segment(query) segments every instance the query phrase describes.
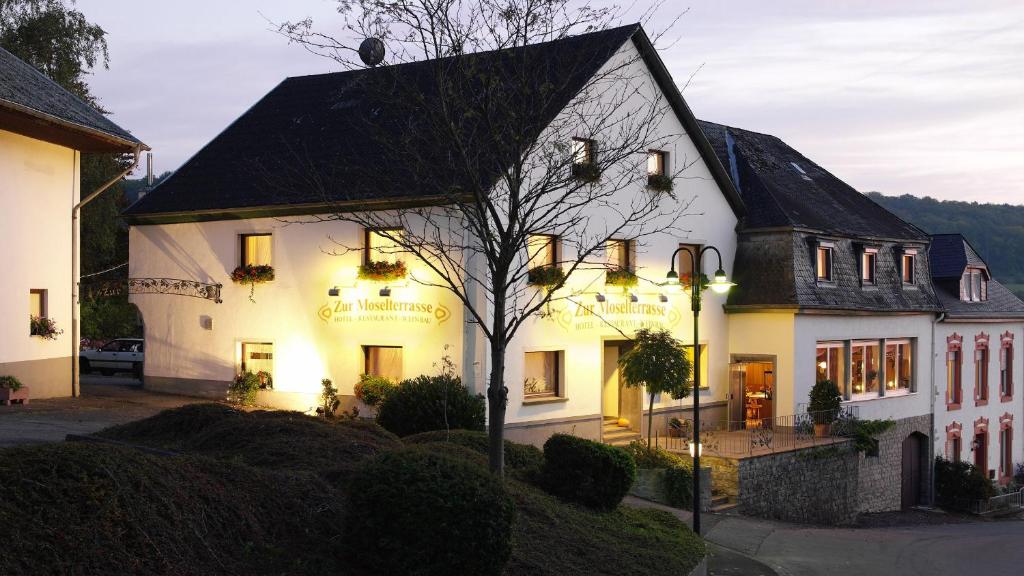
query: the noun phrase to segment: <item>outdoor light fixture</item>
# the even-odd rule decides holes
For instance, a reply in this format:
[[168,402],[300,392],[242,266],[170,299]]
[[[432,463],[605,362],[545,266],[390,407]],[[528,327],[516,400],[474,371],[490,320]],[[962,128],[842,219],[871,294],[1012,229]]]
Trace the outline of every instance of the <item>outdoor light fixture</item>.
[[329,297],[336,297],[340,295],[340,288],[337,286],[333,286],[335,287],[330,288],[328,292]]
[[630,292],[629,295],[629,299],[631,303],[635,303],[639,300],[637,295],[634,293]]
[[600,303],[602,303],[606,301],[606,299],[605,295],[601,293],[597,293],[595,296],[595,300]]
[[[699,327],[699,317],[702,299],[700,283],[703,257],[709,249],[716,253],[718,261],[718,269],[714,276],[714,281],[708,285],[715,293],[724,294],[735,284],[729,282],[722,265],[721,253],[715,246],[692,247],[681,246],[672,253],[670,260],[670,270],[666,276],[668,283],[679,286],[679,276],[675,269],[676,257],[681,252],[685,252],[689,255],[692,266],[689,280],[691,307],[693,314],[693,341],[695,362],[693,362],[694,385],[693,404],[693,440],[689,445],[690,453],[693,460],[693,493],[699,500],[701,471],[700,461],[702,446],[700,442],[700,391],[701,373]],[[699,505],[693,507],[692,526],[694,532],[699,535],[701,531],[700,523],[701,511]]]
[[668,303],[669,299],[667,295],[663,293],[659,294],[659,302],[664,303]]
[[380,297],[384,297],[386,298],[391,296],[391,291],[390,287],[385,286],[379,290],[379,295]]

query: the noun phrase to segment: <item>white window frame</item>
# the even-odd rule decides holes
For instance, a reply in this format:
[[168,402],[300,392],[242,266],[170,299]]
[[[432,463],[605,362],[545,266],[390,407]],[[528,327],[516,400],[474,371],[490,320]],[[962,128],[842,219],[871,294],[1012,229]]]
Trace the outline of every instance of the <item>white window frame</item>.
[[[819,241],[816,246],[814,254],[815,270],[815,278],[818,283],[835,283],[835,244],[832,242],[825,242]],[[822,251],[827,251],[828,257],[828,265],[827,276],[822,276],[821,261],[821,255]]]
[[[901,255],[900,262],[900,278],[902,286],[916,286],[917,284],[916,262],[918,254],[917,249],[904,249]],[[910,278],[909,283],[906,278],[908,268],[907,263],[908,257],[911,264],[909,268],[910,274]]]
[[[861,256],[861,272],[860,276],[862,286],[873,286],[877,284],[877,268],[878,248],[865,247],[862,251]],[[866,277],[868,269],[868,260],[870,260],[870,279]]]
[[[892,380],[897,383],[902,375],[900,372],[902,364],[902,357],[899,352],[901,344],[907,346],[910,354],[910,376],[907,388],[901,388],[897,385],[894,389],[889,389],[886,382],[880,388],[886,396],[901,396],[908,395],[916,391],[916,385],[914,363],[916,359],[916,351],[913,338],[896,338],[894,339],[886,339],[884,342],[886,348],[891,345],[896,347],[896,354],[895,363],[896,375],[885,374],[886,380],[893,376]],[[882,352],[882,362],[885,362],[885,353],[884,349]]]

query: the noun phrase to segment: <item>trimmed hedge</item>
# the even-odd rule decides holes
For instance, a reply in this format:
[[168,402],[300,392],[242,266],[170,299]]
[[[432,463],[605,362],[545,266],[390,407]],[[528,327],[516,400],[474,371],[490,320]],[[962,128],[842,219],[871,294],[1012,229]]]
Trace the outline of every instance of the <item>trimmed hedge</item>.
[[636,464],[628,452],[619,448],[565,434],[555,434],[548,439],[544,446],[543,484],[548,491],[559,497],[601,510],[612,510],[619,504],[634,482],[636,475]]
[[[403,438],[404,443],[413,445],[439,442],[456,444],[470,449],[487,457],[489,448],[489,441],[487,432],[464,430],[454,430],[448,431],[439,430],[417,434]],[[537,447],[530,445],[520,444],[505,440],[504,445],[505,466],[511,470],[529,470],[542,468],[544,461],[543,453]]]
[[485,429],[485,403],[482,395],[473,395],[463,386],[459,377],[450,375],[428,376],[423,375],[403,382],[390,392],[378,408],[377,424],[401,437],[424,432],[446,429],[460,429],[481,431]]
[[362,553],[355,556],[357,562],[377,573],[427,576],[457,574],[500,575],[512,552],[512,527],[515,515],[515,504],[500,480],[480,465],[466,459],[464,455],[477,456],[466,448],[451,445],[440,451],[424,446],[413,446],[383,453],[365,462],[355,470],[349,484],[350,504],[357,516],[351,520],[347,542]]
[[664,489],[669,505],[677,508],[692,509],[693,499],[693,484],[692,463],[677,455],[659,447],[649,447],[643,442],[638,440],[631,443],[627,448],[639,468],[646,469],[665,469]]

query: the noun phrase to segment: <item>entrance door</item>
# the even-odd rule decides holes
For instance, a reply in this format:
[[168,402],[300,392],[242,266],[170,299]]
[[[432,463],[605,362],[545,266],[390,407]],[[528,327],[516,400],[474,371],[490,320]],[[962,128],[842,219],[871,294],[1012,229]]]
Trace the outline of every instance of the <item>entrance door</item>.
[[730,430],[734,427],[742,427],[738,424],[744,421],[746,378],[746,364],[741,362],[730,363],[730,386],[728,402],[729,402],[729,414]]
[[920,496],[922,479],[921,474],[922,451],[924,445],[919,434],[915,433],[910,435],[903,441],[902,448],[901,504],[902,509],[907,509],[920,504],[921,500]]
[[605,342],[603,358],[603,393],[602,410],[605,421],[617,420],[624,418],[629,421],[628,429],[638,433],[641,429],[643,401],[642,403],[642,389],[628,387],[624,385],[618,365],[619,358],[631,347],[632,343],[627,341]]

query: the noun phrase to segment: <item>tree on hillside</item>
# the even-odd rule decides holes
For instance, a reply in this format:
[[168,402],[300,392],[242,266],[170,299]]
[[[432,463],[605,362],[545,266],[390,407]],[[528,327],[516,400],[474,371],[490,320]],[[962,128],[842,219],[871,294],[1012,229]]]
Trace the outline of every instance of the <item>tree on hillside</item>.
[[[354,198],[381,190],[403,189],[411,179],[417,184],[416,196],[431,198],[428,206],[402,206],[375,212],[336,211],[317,220],[350,222],[377,232],[396,254],[415,259],[433,272],[432,278],[413,278],[414,283],[446,289],[456,296],[489,345],[488,412],[491,468],[502,474],[504,425],[508,393],[505,383],[506,349],[522,327],[546,311],[552,301],[574,298],[563,286],[576,272],[608,267],[605,251],[611,239],[642,241],[654,234],[677,232],[688,207],[671,193],[646,189],[648,150],[667,148],[680,134],[661,134],[663,117],[672,113],[637,56],[628,55],[608,61],[592,50],[550,54],[528,46],[612,27],[616,12],[566,0],[393,0],[342,0],[338,9],[348,17],[343,38],[317,31],[310,20],[280,25],[287,38],[352,70],[364,67],[357,55],[360,40],[378,37],[386,47],[386,66],[364,77],[365,99],[373,102],[366,127],[379,141],[365,174],[330,174],[306,162],[301,150],[267,171],[285,190],[300,185],[322,191],[325,201],[340,201],[330,188],[335,181],[372,183],[372,189],[351,191]],[[677,182],[696,159],[678,155],[671,177]],[[339,243],[338,253],[363,249]]]

